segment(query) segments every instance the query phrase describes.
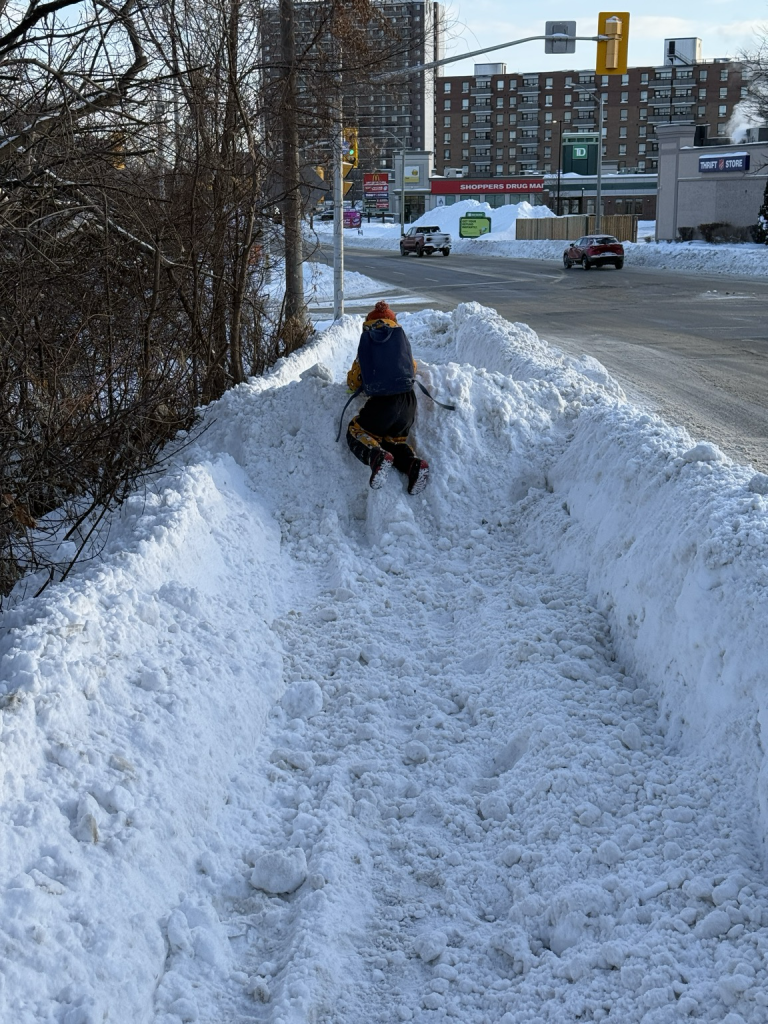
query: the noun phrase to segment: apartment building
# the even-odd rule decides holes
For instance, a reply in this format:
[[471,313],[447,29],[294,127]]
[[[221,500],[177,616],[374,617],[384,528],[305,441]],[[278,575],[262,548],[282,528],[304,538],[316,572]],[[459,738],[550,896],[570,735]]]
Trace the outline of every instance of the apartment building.
[[[371,85],[361,85],[358,72],[342,73],[342,92],[345,123],[359,128],[359,160],[361,170],[373,171],[387,165],[394,166],[394,157],[404,149],[432,151],[435,135],[435,94],[436,72],[422,70]],[[438,60],[444,55],[444,10],[442,4],[429,0],[395,0],[375,4],[381,19],[366,26],[366,38],[370,45],[380,44],[382,53],[392,51],[392,55],[376,73],[383,75]],[[333,52],[333,40],[321,21],[327,17],[327,9],[315,3],[295,3],[296,52],[311,55],[310,42],[327,59]],[[262,58],[268,77],[277,76],[281,54],[279,9],[265,10],[262,33]],[[312,92],[313,82],[299,82],[303,91],[302,104],[306,112],[322,101]],[[350,54],[346,62],[354,68],[356,55]],[[322,157],[321,153],[307,155],[311,162]]]
[[729,59],[675,64],[675,49],[665,40],[665,65],[632,68],[622,75],[598,76],[592,71],[509,73],[504,64],[476,65],[474,76],[446,76],[437,81],[436,171],[443,174],[446,168],[461,168],[467,177],[538,175],[557,174],[562,134],[580,130],[598,132],[599,94],[603,101],[603,165],[606,170],[628,173],[655,173],[658,166],[658,142],[655,136],[656,124],[684,122],[708,123],[710,134],[725,136],[728,120],[745,91],[740,64]]

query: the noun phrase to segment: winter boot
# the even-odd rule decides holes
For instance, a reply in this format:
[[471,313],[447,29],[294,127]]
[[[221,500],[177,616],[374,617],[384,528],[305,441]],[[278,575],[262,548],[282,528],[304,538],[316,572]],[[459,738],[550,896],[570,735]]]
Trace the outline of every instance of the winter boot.
[[420,493],[425,487],[428,481],[429,467],[427,462],[414,457],[411,463],[408,473],[408,493],[412,495]]
[[378,446],[371,452],[369,460],[369,465],[371,469],[369,484],[372,489],[378,489],[382,487],[394,463],[393,455]]

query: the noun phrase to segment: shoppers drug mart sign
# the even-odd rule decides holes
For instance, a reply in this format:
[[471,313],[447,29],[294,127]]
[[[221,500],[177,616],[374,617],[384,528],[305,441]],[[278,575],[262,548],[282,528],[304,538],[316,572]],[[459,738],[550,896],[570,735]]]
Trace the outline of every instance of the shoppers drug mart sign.
[[431,179],[431,194],[452,194],[466,196],[481,194],[491,194],[538,193],[544,191],[544,178],[522,178],[518,179],[502,178],[490,179]]

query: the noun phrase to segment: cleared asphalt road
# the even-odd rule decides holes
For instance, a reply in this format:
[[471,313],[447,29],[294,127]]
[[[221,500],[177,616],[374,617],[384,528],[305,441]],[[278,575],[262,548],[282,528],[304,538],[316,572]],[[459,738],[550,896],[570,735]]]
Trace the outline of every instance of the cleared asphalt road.
[[[708,276],[626,266],[621,272],[610,268],[586,272],[576,267],[567,272],[556,262],[463,255],[401,258],[398,252],[356,249],[347,244],[344,267],[428,298],[432,307],[450,311],[460,302],[477,301],[498,311],[504,318],[529,324],[542,338],[573,355],[590,354],[604,364],[635,402],[661,414],[668,422],[684,425],[696,440],[712,440],[731,456],[768,474],[768,280],[745,277]],[[312,257],[332,262],[330,248]],[[401,300],[397,308],[407,310],[410,304]]]

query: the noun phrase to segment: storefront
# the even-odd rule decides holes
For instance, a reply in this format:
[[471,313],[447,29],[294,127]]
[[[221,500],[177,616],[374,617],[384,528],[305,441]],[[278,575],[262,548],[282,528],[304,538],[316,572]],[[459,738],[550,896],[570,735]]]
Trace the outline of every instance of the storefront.
[[530,177],[512,178],[434,178],[430,181],[431,193],[427,200],[427,210],[440,206],[446,206],[465,199],[475,199],[495,207],[527,201],[533,205],[542,204],[546,193],[543,178]]
[[[657,240],[691,240],[752,241],[750,228],[756,224],[768,177],[768,140],[731,144],[728,140],[708,139],[704,127],[690,123],[659,124],[655,127],[659,142],[658,193],[656,227]],[[762,129],[758,134],[768,134]]]

